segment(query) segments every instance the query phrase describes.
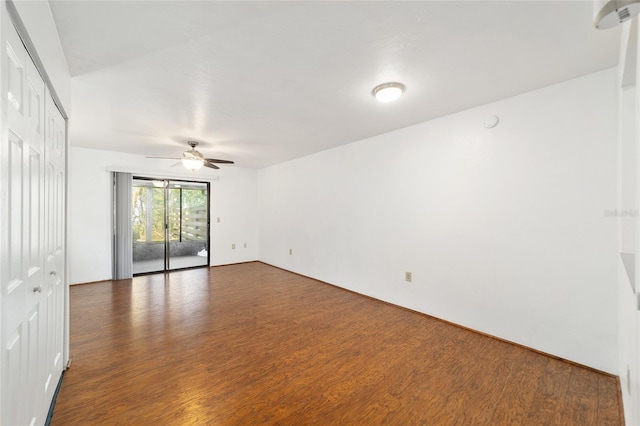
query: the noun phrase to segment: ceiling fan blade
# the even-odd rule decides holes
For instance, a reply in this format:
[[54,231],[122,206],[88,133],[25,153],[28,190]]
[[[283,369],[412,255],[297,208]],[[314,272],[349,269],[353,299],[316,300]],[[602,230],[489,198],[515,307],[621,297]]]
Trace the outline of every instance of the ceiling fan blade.
[[234,164],[234,161],[227,160],[213,159],[208,158],[204,159],[211,163],[228,164]]
[[159,159],[166,159],[179,160],[182,158],[170,157],[162,157],[148,156],[144,158]]
[[214,164],[210,163],[206,161],[202,164],[206,167],[214,169],[220,169],[219,167]]
[[182,164],[181,160],[180,162],[179,160],[178,162],[170,166],[171,167],[175,167]]

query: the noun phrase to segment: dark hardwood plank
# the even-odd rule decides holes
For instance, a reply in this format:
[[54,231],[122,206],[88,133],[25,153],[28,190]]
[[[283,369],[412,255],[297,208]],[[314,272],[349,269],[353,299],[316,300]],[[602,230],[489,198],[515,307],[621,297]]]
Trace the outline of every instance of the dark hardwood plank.
[[537,391],[538,378],[548,359],[547,357],[538,353],[524,349],[518,348],[523,350],[513,352],[517,352],[510,379],[503,389],[503,396],[496,406],[491,424],[500,425],[521,425],[526,424],[525,420]]
[[618,379],[616,378],[603,375],[598,375],[598,396],[597,419],[596,424],[606,426],[619,424],[622,413],[621,398]]
[[[566,395],[567,403],[567,409],[563,410],[561,420],[562,424],[597,424],[598,398],[598,377],[592,374],[583,368],[575,367],[572,371]],[[595,399],[596,403],[592,403]]]
[[53,425],[119,424],[155,424],[170,425],[207,424],[230,425],[263,424],[302,425],[390,424],[394,425],[437,424],[485,425],[506,424],[621,424],[617,379],[422,315],[256,262],[245,264],[140,277],[134,279],[73,286],[70,295],[72,367],[66,372],[53,417]]
[[[579,367],[551,358],[547,358],[541,369],[537,374],[537,385],[536,392],[526,419],[524,424],[537,424],[560,425],[561,418],[565,410],[572,409],[566,404],[572,401],[566,398],[569,381],[573,369]],[[593,403],[598,404],[596,399]]]

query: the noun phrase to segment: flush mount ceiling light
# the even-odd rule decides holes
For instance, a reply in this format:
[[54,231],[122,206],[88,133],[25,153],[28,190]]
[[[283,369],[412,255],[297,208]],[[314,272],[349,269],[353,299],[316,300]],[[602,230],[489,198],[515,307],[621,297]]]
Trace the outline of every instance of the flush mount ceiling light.
[[612,28],[636,16],[640,11],[640,0],[594,0],[594,24],[597,29],[605,29]]
[[403,84],[395,82],[390,82],[388,83],[380,84],[373,89],[372,93],[378,101],[383,102],[390,102],[395,100],[399,98],[405,90],[405,86]]

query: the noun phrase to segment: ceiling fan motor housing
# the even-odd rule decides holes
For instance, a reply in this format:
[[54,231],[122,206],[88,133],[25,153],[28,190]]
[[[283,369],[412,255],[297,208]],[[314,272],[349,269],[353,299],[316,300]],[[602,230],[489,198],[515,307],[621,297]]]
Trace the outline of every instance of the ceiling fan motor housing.
[[194,149],[190,150],[188,150],[183,152],[183,158],[185,159],[200,160],[204,160],[204,158],[202,154],[198,151]]

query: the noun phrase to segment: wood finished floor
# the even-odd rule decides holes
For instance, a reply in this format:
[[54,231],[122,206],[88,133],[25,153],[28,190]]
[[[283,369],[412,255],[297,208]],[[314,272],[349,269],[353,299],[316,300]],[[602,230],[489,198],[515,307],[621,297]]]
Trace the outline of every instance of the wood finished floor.
[[409,311],[259,263],[251,263],[71,287],[70,299],[72,364],[63,381],[53,416],[52,425],[248,425],[269,424],[292,425],[440,425],[621,425],[617,379]]

